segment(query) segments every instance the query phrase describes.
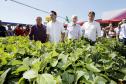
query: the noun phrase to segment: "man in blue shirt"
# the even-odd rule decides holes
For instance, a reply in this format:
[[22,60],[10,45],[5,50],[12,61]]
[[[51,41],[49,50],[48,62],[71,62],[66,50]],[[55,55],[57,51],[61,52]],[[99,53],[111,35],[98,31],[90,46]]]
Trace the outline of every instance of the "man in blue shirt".
[[30,36],[29,34],[30,40],[41,41],[43,43],[45,43],[47,39],[46,30],[46,26],[42,24],[42,18],[41,17],[37,17],[36,20],[36,25],[34,25],[31,29]]

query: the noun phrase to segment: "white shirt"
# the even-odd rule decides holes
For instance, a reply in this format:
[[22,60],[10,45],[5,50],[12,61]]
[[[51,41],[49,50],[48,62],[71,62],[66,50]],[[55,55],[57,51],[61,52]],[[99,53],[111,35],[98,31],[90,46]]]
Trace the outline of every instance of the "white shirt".
[[102,29],[101,31],[101,37],[105,36],[104,35],[104,31]]
[[118,36],[119,34],[119,39],[123,39],[123,33],[121,27],[119,30],[118,26],[116,29],[115,27],[115,31]]
[[121,32],[123,36],[123,38],[126,38],[126,23],[125,23],[121,25]]
[[64,30],[64,27],[62,23],[58,21],[54,22],[50,21],[47,25],[47,34],[49,34],[49,41],[52,42],[56,42],[56,43],[61,41],[61,34]]
[[67,28],[68,32],[68,39],[79,39],[81,36],[81,28],[79,24],[75,24],[75,25],[72,23],[70,23]]
[[88,40],[96,41],[96,37],[101,37],[101,28],[99,23],[95,21],[91,22],[93,23],[88,22],[84,23],[83,27],[85,31],[84,36],[84,37],[90,39]]

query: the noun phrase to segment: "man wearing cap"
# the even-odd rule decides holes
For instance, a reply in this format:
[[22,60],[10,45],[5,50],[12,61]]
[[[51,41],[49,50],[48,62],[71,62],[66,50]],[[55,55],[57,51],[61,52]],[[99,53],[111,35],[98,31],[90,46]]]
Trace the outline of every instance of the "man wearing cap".
[[88,20],[85,24],[84,22],[83,28],[85,32],[84,33],[84,37],[89,41],[91,45],[94,45],[96,41],[97,37],[101,37],[101,28],[99,23],[95,21],[94,22],[95,14],[93,11],[90,11],[88,14]]

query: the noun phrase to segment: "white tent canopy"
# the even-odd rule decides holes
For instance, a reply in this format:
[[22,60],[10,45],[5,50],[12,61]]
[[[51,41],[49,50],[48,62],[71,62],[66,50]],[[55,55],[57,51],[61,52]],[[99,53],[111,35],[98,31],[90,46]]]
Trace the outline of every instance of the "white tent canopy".
[[[111,20],[117,18],[115,19],[119,18],[117,19],[121,19],[125,17],[126,17],[126,9],[119,9],[121,10],[116,10],[104,12],[102,15],[102,20]],[[124,16],[124,14],[125,14],[125,15]]]

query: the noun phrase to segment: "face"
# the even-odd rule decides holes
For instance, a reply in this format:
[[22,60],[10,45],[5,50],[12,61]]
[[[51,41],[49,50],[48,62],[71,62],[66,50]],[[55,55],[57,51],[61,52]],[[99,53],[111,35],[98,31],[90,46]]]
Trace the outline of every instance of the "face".
[[76,15],[75,17],[72,18],[73,23],[77,23],[78,19]]
[[36,23],[39,24],[43,23],[42,22],[42,18],[41,17],[37,17],[36,19]]
[[89,14],[88,17],[89,20],[92,21],[94,20],[95,16],[93,14]]
[[55,20],[57,16],[53,13],[50,13],[50,16],[52,20]]

